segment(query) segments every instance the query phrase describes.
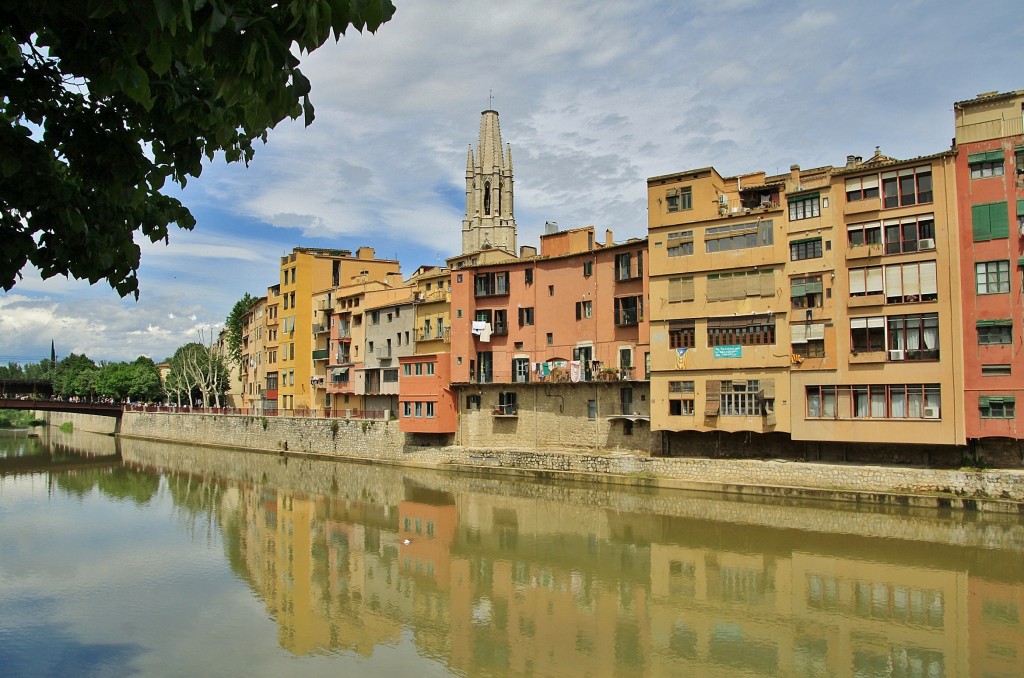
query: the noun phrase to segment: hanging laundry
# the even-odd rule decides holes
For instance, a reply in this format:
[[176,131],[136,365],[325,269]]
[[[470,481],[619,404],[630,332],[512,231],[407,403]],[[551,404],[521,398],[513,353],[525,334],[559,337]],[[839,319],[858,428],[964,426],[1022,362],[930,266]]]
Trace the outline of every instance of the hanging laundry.
[[576,383],[580,381],[582,369],[581,368],[581,361],[577,360],[570,361],[570,382]]
[[492,328],[490,323],[485,322],[483,328],[479,334],[481,342],[489,342],[492,332]]
[[471,333],[475,335],[480,335],[483,331],[487,323],[484,321],[473,321],[471,328]]

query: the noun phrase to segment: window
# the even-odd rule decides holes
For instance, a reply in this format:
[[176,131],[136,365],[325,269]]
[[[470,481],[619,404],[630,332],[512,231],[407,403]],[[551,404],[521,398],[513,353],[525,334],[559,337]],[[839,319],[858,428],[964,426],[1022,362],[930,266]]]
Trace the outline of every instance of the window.
[[887,345],[890,352],[890,359],[911,361],[920,360],[939,360],[939,350],[938,313],[891,316],[887,319]]
[[514,358],[512,361],[512,365],[513,383],[527,383],[529,380],[529,358]]
[[592,317],[592,301],[588,300],[584,301],[576,302],[576,319],[578,320]]
[[870,385],[806,386],[807,418],[898,419],[938,419],[940,415],[940,386],[936,384],[899,384],[885,385],[874,384]]
[[668,330],[669,344],[670,349],[685,348],[694,348],[695,344],[695,321],[691,319],[685,320],[670,321]]
[[494,319],[493,334],[500,335],[505,335],[508,333],[507,310],[505,309],[495,309],[493,315]]
[[820,198],[818,193],[805,195],[788,198],[789,214],[789,221],[801,220],[820,216]]
[[669,233],[667,239],[667,256],[672,257],[694,255],[694,238],[692,230]]
[[982,295],[987,294],[1010,293],[1009,260],[1000,261],[980,262],[976,264],[976,280],[977,294]]
[[982,376],[1011,376],[1012,372],[1011,364],[988,364],[981,366],[981,372]]
[[922,166],[915,168],[904,169],[881,174],[882,182],[883,206],[888,208],[933,202],[931,166]]
[[745,318],[711,318],[707,322],[708,346],[743,345],[775,345],[775,317],[770,315]]
[[1012,320],[1008,319],[1000,319],[998,320],[985,320],[977,321],[978,345],[992,345],[1013,344]]
[[399,381],[398,368],[392,369],[383,369],[382,380],[385,383],[396,383]]
[[694,385],[695,381],[670,381],[668,386],[669,394],[669,416],[694,416],[694,396],[695,390]]
[[433,362],[424,363],[425,367],[425,375],[435,375],[435,363]]
[[597,420],[597,400],[590,399],[587,404],[588,412],[588,419],[593,420]]
[[517,415],[517,396],[515,392],[499,392],[498,397],[498,402],[495,414],[510,415]]
[[755,296],[774,297],[776,293],[773,269],[752,269],[716,274],[708,274],[706,296],[708,301],[732,300]]
[[548,288],[549,296],[554,296],[554,293],[555,289],[554,285],[549,285]]
[[582,268],[584,277],[588,277],[591,276],[593,272],[593,260],[589,260],[583,262]]
[[994,239],[1005,238],[1009,237],[1009,218],[1008,205],[1006,201],[982,204],[972,206],[972,218],[973,238],[975,242],[986,241]]
[[481,403],[481,395],[467,395],[466,399],[466,403],[465,410],[479,410]]
[[692,276],[682,276],[669,278],[668,285],[668,302],[694,301],[694,280]]
[[824,357],[824,323],[796,323],[791,326],[791,341],[793,354],[805,358]]
[[643,318],[643,306],[642,297],[638,296],[631,296],[627,297],[616,297],[614,300],[614,312],[615,324],[618,326],[624,326],[637,325]]
[[507,295],[509,292],[509,275],[507,271],[505,272],[492,272],[475,275],[475,296],[492,296]]
[[773,244],[773,223],[771,219],[763,219],[758,221],[738,224],[733,224],[708,228],[705,232],[705,248],[707,253],[743,249]]
[[642,253],[636,253],[637,259],[635,272],[633,266],[633,253],[623,253],[616,255],[615,261],[616,281],[624,281],[634,279],[642,276]]
[[879,182],[877,174],[872,176],[852,178],[846,180],[846,198],[848,202],[852,202],[879,197]]
[[[435,414],[435,404],[432,400],[425,403],[425,416],[429,418],[434,418]],[[430,524],[428,522],[428,527]]]
[[548,346],[553,345],[553,333],[547,333],[546,336],[546,342]]
[[794,241],[790,243],[790,255],[791,261],[795,261],[822,257],[822,240],[820,237]]
[[[403,416],[406,418],[412,417],[412,402],[403,402]],[[406,520],[408,521],[408,517]]]
[[524,281],[526,285],[532,285],[534,280],[534,269],[530,268],[524,269]]
[[720,404],[719,413],[723,416],[759,416],[761,412],[761,400],[758,394],[760,387],[758,380],[723,380],[720,386]]
[[415,402],[414,405],[415,414],[414,416],[418,418],[422,417],[423,413],[422,409],[423,403],[421,402]]
[[422,376],[423,374],[423,363],[419,362],[415,363],[415,367],[414,371],[416,376]]
[[678,189],[669,189],[666,194],[666,203],[668,212],[674,212],[692,209],[692,189],[689,187]]
[[794,309],[801,309],[820,308],[823,304],[822,294],[823,290],[822,276],[814,276],[800,277],[791,279],[791,307]]
[[933,301],[937,299],[936,261],[926,261],[924,262],[911,262],[899,265],[884,266],[886,304],[891,304]]
[[518,310],[518,321],[520,326],[527,326],[534,325],[534,307],[520,307]]
[[1002,149],[971,154],[968,157],[971,179],[975,179],[1002,176],[1004,175],[1005,159],[1005,155]]
[[851,347],[854,353],[861,352],[872,352],[883,351],[885,347],[885,318],[881,316],[857,318],[850,318],[851,338]]
[[1015,419],[1015,396],[979,396],[979,408],[981,419]]
[[412,364],[408,363],[407,363],[403,365],[403,376],[411,376],[412,374]]
[[918,216],[888,220],[884,221],[885,239],[885,254],[895,254],[916,252],[920,250],[935,249],[935,231],[934,216],[929,214]]
[[878,244],[882,243],[882,232],[880,222],[863,223],[853,224],[848,226],[848,243],[850,247],[856,247],[871,244]]

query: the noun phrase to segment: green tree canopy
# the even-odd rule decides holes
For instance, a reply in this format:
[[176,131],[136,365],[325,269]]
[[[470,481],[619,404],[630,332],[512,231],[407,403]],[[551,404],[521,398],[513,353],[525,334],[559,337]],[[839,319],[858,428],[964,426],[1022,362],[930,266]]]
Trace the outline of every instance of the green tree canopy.
[[83,397],[92,395],[99,369],[93,360],[84,355],[79,355],[72,353],[57,363],[53,371],[52,382],[54,394],[66,396],[76,396]]
[[246,292],[242,298],[234,305],[225,322],[225,329],[227,344],[227,361],[231,364],[241,368],[241,352],[245,318],[256,299]]
[[33,0],[0,3],[0,224],[0,286],[9,291],[29,261],[47,278],[61,273],[94,282],[105,279],[120,295],[138,294],[139,246],[133,241],[136,230],[154,242],[168,238],[170,224],[190,230],[196,221],[180,200],[162,194],[167,179],[182,186],[202,172],[202,160],[222,151],[227,162],[251,160],[254,142],[287,117],[313,120],[309,81],[300,71],[298,56],[322,45],[332,35],[337,41],[349,26],[372,32],[392,17],[395,8],[390,0],[131,0]]

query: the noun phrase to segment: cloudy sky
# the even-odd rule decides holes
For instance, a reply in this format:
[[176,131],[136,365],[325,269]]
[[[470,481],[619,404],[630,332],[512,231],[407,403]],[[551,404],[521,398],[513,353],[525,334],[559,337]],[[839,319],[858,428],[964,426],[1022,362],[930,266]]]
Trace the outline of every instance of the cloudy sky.
[[847,153],[869,156],[877,145],[889,156],[905,158],[946,150],[954,133],[952,104],[988,91],[1024,89],[1024,13],[1018,0],[991,0],[981,4],[935,0],[837,2],[736,0],[597,2],[590,0],[394,0],[399,10],[375,35],[352,33],[304,58],[303,70],[312,82],[316,120],[310,128],[288,122],[273,130],[249,167],[213,162],[181,195],[199,222],[194,231],[173,232],[169,244],[143,244],[140,300],[120,299],[109,287],[56,278],[44,281],[30,269],[10,293],[0,293],[0,362],[34,362],[48,356],[52,338],[60,358],[74,351],[98,360],[163,359],[202,332],[216,331],[235,302],[246,292],[260,297],[277,279],[278,258],[295,247],[376,248],[378,256],[400,259],[404,275],[460,252],[466,152],[476,142],[481,110],[499,110],[503,141],[512,145],[519,244],[536,244],[546,219],[568,228],[589,225],[613,229],[617,241],[646,234],[646,177],[712,165],[725,174],[844,164]]

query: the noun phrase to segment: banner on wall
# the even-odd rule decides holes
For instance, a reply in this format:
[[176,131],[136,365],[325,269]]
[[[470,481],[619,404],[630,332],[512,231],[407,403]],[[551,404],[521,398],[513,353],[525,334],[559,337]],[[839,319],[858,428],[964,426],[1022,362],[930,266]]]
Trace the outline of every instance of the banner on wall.
[[725,346],[715,346],[714,349],[713,356],[715,359],[724,358],[742,358],[742,345],[727,345]]

